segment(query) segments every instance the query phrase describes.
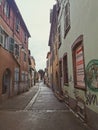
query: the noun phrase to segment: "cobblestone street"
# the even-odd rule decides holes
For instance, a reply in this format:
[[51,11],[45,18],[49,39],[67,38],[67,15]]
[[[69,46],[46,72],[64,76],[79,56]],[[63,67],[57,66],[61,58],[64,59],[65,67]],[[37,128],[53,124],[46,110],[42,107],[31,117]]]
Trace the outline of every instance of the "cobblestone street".
[[17,96],[10,99],[9,99],[0,105],[0,130],[91,130],[78,118],[66,107],[65,103],[59,102],[55,96],[54,95],[50,88],[47,87],[41,82],[29,90],[29,91]]

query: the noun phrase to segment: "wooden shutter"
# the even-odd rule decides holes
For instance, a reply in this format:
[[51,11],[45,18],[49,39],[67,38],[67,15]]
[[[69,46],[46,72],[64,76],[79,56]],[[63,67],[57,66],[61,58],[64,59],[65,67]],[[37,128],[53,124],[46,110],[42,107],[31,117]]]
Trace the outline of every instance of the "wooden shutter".
[[2,28],[0,26],[0,45],[2,45],[3,47],[4,41],[4,37]]
[[15,44],[15,55],[19,56],[19,45]]
[[13,53],[14,51],[14,39],[10,37],[9,40],[9,51]]
[[65,7],[65,13],[64,20],[65,18],[64,27],[64,38],[66,36],[70,28],[70,3],[68,2]]

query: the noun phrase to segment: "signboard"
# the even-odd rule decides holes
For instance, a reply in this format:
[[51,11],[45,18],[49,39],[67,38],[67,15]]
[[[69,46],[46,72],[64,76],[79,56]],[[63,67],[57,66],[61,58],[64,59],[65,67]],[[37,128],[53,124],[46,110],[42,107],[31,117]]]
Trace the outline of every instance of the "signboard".
[[79,85],[79,88],[84,88],[85,87],[84,76],[84,65],[83,54],[83,50],[82,46],[79,46],[76,50],[76,83],[78,87]]

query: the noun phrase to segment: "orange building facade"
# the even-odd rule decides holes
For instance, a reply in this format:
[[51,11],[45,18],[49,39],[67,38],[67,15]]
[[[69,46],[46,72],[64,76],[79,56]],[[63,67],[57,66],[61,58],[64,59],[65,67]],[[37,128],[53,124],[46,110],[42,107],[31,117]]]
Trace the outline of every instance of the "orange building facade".
[[9,0],[1,0],[0,3],[0,60],[1,58],[0,63],[0,100],[2,100],[6,98],[17,94],[26,90],[27,90],[28,86],[28,39],[30,36],[29,32],[26,26],[18,8],[14,0],[13,1]]

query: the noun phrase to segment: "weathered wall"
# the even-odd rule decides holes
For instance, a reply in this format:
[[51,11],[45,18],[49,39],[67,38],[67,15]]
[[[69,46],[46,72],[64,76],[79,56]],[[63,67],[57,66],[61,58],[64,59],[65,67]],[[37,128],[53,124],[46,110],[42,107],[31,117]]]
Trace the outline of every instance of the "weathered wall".
[[[98,12],[98,7],[97,9],[98,1],[86,0],[85,1],[81,0],[69,0],[70,4],[70,17],[71,27],[65,39],[64,38],[64,9],[62,5],[62,14],[60,18],[59,16],[59,24],[61,24],[61,36],[62,44],[60,48],[59,49],[59,58],[60,60],[67,51],[68,59],[68,72],[69,82],[69,86],[64,86],[63,84],[63,89],[68,91],[69,96],[74,99],[76,100],[76,96],[78,96],[85,101],[86,107],[89,108],[90,111],[97,113],[98,113],[98,56],[97,52],[98,44],[98,25],[97,27],[98,21],[98,17],[96,17],[96,12]],[[74,67],[73,69],[72,50],[72,46],[74,42],[80,35],[83,35],[83,39],[84,57],[84,62],[86,78],[86,92],[82,90],[74,88],[74,80],[73,73]],[[89,115],[89,119],[90,117],[89,112],[86,112],[87,116]],[[92,121],[93,123],[93,120]]]

